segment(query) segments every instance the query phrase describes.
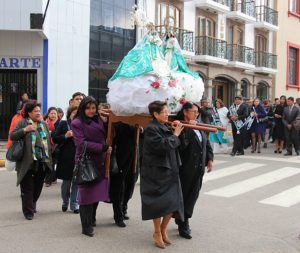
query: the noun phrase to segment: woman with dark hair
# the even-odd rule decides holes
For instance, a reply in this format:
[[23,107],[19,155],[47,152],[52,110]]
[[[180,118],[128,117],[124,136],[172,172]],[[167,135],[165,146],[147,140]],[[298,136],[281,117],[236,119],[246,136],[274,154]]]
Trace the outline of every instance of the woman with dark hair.
[[[206,165],[208,173],[212,170],[214,154],[206,134],[202,131],[185,128],[180,136],[181,145],[179,149],[182,163],[180,170],[180,178],[182,189],[184,205],[184,221],[176,220],[178,227],[179,235],[184,238],[188,239],[192,238],[189,224],[189,220],[192,216],[194,208],[202,186],[202,181]],[[188,102],[183,105],[181,110],[177,115],[177,119],[186,121],[194,125],[197,123],[197,119],[199,112],[199,107],[195,104]]]
[[257,99],[254,99],[250,114],[254,119],[250,129],[251,135],[251,142],[252,146],[251,153],[254,153],[257,149],[257,153],[261,153],[261,147],[262,137],[265,131],[265,126],[266,128],[265,121],[263,120],[267,119],[267,114],[265,110],[261,104],[260,103],[260,99],[256,98]]
[[280,99],[280,103],[277,105],[276,106],[274,112],[274,118],[275,124],[273,137],[275,141],[275,148],[274,153],[282,153],[285,138],[284,133],[284,125],[282,121],[283,112],[285,107],[287,106],[286,97],[287,96],[281,96]]
[[69,204],[70,206],[70,210],[75,213],[79,213],[78,196],[78,190],[77,185],[72,182],[73,172],[74,167],[75,163],[75,146],[73,136],[73,132],[71,128],[71,123],[76,115],[78,106],[69,106],[67,113],[67,120],[61,120],[53,136],[53,140],[58,146],[59,152],[56,157],[57,161],[56,174],[57,178],[63,180],[61,187],[62,207],[62,211],[65,212],[67,211]]
[[153,101],[148,107],[153,120],[147,127],[144,132],[143,156],[143,160],[141,168],[141,184],[142,216],[143,221],[153,219],[154,229],[153,238],[156,246],[160,248],[165,248],[165,245],[171,244],[167,234],[167,225],[174,214],[180,219],[183,220],[183,206],[182,193],[179,176],[179,167],[181,164],[179,154],[177,149],[180,145],[179,136],[183,129],[181,122],[174,122],[173,126],[173,130],[167,126],[169,112],[166,103],[161,101]]
[[71,124],[76,149],[75,156],[75,162],[78,161],[83,151],[83,148],[86,147],[86,154],[95,164],[101,174],[101,178],[97,181],[78,186],[79,194],[80,215],[82,226],[82,233],[88,236],[94,236],[93,226],[96,226],[96,212],[99,201],[109,201],[107,180],[104,180],[105,174],[104,161],[105,153],[107,152],[111,153],[111,147],[108,147],[105,142],[105,132],[104,123],[97,112],[98,104],[96,100],[90,96],[86,96],[81,102],[78,108],[75,118]]
[[32,100],[25,104],[24,113],[24,119],[18,122],[15,128],[10,135],[12,141],[24,140],[23,155],[21,160],[16,162],[17,180],[17,185],[20,185],[21,190],[22,208],[25,219],[32,220],[36,211],[36,203],[41,193],[45,177],[47,170],[51,171],[52,169],[51,144],[50,135],[46,122],[40,121],[41,117],[41,105],[34,100]]

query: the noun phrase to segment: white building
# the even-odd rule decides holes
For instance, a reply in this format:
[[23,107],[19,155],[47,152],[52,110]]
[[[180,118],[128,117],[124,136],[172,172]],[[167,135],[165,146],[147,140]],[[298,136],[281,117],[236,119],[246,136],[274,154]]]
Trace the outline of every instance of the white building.
[[[0,115],[1,119],[0,128],[0,139],[6,138],[7,130],[12,116],[15,112],[15,107],[13,106],[20,97],[21,92],[27,92],[31,98],[35,98],[42,102],[43,112],[50,106],[55,106],[66,108],[69,100],[72,94],[77,91],[88,93],[89,40],[90,12],[90,1],[84,0],[54,0],[50,1],[44,0],[0,0]],[[48,8],[46,13],[46,7],[49,2]]]

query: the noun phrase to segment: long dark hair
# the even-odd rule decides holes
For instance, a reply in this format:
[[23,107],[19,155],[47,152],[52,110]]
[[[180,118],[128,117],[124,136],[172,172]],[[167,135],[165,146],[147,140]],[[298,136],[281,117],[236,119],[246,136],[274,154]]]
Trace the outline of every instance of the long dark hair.
[[[79,105],[77,112],[75,117],[77,117],[83,121],[86,122],[90,122],[92,120],[97,121],[98,117],[99,118],[97,110],[98,106],[98,103],[95,98],[91,96],[88,96],[84,98],[83,99]],[[96,113],[94,117],[92,119],[87,117],[85,114],[85,110],[89,104],[94,104],[96,107]]]
[[199,112],[200,112],[200,110],[199,106],[195,103],[190,102],[186,102],[182,107],[180,111],[177,113],[176,118],[176,119],[180,120],[184,120],[184,115],[183,111],[185,110],[192,109],[194,105],[195,106],[197,107]]
[[55,110],[57,113],[58,115],[58,111],[56,107],[52,107],[48,108],[47,112],[44,117],[44,121],[45,120],[47,119],[49,115],[52,110]]

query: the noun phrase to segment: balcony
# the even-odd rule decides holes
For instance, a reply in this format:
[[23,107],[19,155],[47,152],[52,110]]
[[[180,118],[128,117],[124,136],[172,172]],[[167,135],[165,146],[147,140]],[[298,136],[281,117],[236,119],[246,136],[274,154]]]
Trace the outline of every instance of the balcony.
[[278,72],[277,69],[277,55],[273,55],[273,54],[260,51],[261,52],[255,52],[255,66],[256,66],[254,71],[258,73],[269,74],[275,74]]
[[210,37],[206,36],[200,36],[195,38],[195,56],[192,58],[197,62],[202,62],[218,64],[225,65],[229,62],[226,58],[227,42],[225,41]]
[[224,13],[228,13],[230,10],[230,4],[231,0],[195,0],[194,2],[196,7],[198,7],[201,9],[215,13],[223,14]]
[[256,6],[256,21],[257,21],[254,25],[256,28],[266,30],[277,32],[278,30],[278,12],[266,6]]
[[256,20],[255,15],[255,1],[251,0],[239,2],[236,0],[232,0],[231,7],[231,11],[227,14],[227,18],[233,19],[234,20],[238,22],[245,23],[255,23]]
[[245,46],[234,44],[228,44],[227,47],[227,59],[229,60],[228,65],[229,66],[238,68],[247,69],[253,70],[255,67],[254,63],[255,65],[254,57],[255,59],[254,49]]
[[[194,55],[194,45],[193,47],[194,41],[194,33],[191,31],[175,27],[170,27],[169,30],[176,34],[175,35],[182,50],[183,50],[183,54],[188,55]],[[155,27],[159,34],[161,38],[164,38],[166,36],[167,32],[167,27],[164,25],[160,25],[162,26],[157,26]]]

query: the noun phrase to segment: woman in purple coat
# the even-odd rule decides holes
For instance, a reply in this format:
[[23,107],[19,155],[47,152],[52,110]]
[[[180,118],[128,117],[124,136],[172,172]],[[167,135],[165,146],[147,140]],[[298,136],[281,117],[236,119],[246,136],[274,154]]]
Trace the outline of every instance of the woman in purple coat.
[[254,153],[257,148],[257,153],[261,153],[260,149],[262,140],[262,137],[265,131],[265,119],[268,119],[266,111],[260,103],[260,101],[257,97],[253,102],[253,106],[251,109],[251,116],[255,117],[250,129],[252,141],[252,148],[251,153]]
[[92,227],[96,225],[96,212],[99,201],[109,201],[108,192],[108,187],[107,180],[104,180],[105,173],[104,162],[105,152],[111,152],[111,147],[108,147],[105,143],[105,130],[103,122],[97,113],[97,109],[98,105],[96,101],[93,97],[89,96],[82,100],[79,106],[76,117],[72,122],[73,135],[76,148],[75,161],[78,161],[83,148],[86,142],[86,153],[95,163],[101,173],[102,177],[99,181],[78,186],[79,192],[80,215],[82,226],[82,233],[88,236],[93,236],[94,232]]

